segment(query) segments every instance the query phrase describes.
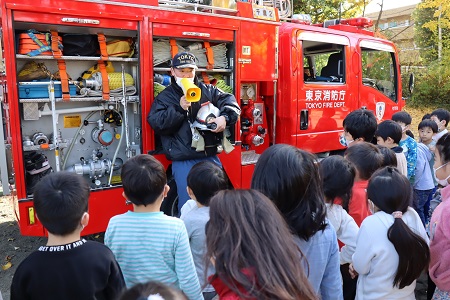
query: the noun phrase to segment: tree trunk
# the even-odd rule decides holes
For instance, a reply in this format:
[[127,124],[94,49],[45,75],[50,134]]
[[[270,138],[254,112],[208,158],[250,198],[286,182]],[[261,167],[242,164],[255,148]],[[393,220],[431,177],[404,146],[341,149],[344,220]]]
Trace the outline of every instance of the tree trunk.
[[384,0],[381,0],[380,9],[380,10],[376,23],[374,28],[374,32],[377,32],[379,27],[379,22],[381,18],[383,10],[383,6]]

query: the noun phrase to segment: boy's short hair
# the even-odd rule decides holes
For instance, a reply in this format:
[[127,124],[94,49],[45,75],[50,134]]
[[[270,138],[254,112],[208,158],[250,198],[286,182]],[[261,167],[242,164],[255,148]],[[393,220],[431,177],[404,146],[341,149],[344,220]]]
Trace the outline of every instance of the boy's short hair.
[[422,120],[418,125],[418,130],[419,130],[423,128],[429,127],[433,132],[433,133],[437,133],[438,132],[438,128],[437,123],[430,119],[424,119],[426,120]]
[[187,177],[187,185],[192,191],[195,196],[197,201],[201,204],[205,206],[209,206],[209,201],[218,191],[223,190],[228,188],[228,180],[226,175],[224,171],[216,164],[210,161],[202,161],[193,166],[189,173]]
[[436,116],[440,121],[445,120],[446,122],[445,126],[446,128],[450,120],[450,113],[448,110],[441,108],[438,109],[434,110],[431,114],[431,116]]
[[359,176],[362,180],[368,180],[375,171],[381,167],[384,158],[377,146],[367,142],[358,143],[347,149],[344,154],[344,158],[345,158],[353,164],[358,172]]
[[394,121],[390,120],[385,120],[379,124],[375,134],[376,137],[380,137],[385,141],[386,141],[388,137],[392,138],[394,143],[398,144],[400,141],[402,137],[402,129],[400,125]]
[[422,121],[426,119],[431,119],[431,115],[432,114],[428,113],[424,115],[423,114]]
[[34,189],[34,205],[36,213],[40,221],[48,232],[56,235],[63,236],[73,233],[80,224],[81,219],[84,213],[88,211],[88,201],[90,192],[90,188],[86,180],[81,176],[74,173],[62,171],[47,175],[41,179]]
[[375,116],[372,111],[365,109],[359,109],[349,113],[345,118],[343,122],[343,126],[346,131],[352,135],[353,139],[363,138],[365,141],[369,142],[372,140],[377,127],[377,121]]
[[405,124],[406,125],[410,125],[412,121],[412,116],[411,118],[410,114],[405,111],[400,111],[393,114],[391,119],[396,122],[401,122]]
[[153,204],[163,192],[167,181],[166,173],[164,167],[157,159],[150,155],[142,154],[131,158],[122,166],[121,175],[123,188],[127,199],[136,205],[145,205]]

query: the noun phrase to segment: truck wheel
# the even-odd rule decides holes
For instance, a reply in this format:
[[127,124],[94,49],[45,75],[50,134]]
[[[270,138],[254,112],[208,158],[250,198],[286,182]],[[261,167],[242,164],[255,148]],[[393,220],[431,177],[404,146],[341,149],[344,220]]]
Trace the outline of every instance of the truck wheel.
[[163,201],[161,207],[161,211],[163,211],[166,215],[171,216],[178,216],[178,197],[177,188],[175,180],[172,176],[169,176],[167,184],[168,184],[170,188],[169,192],[167,196]]

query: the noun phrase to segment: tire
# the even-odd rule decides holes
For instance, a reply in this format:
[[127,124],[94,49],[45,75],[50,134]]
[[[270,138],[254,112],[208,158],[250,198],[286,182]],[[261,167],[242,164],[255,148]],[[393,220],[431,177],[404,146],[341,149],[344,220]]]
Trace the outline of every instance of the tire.
[[169,192],[167,196],[163,201],[161,207],[161,211],[163,211],[166,215],[171,216],[173,216],[177,217],[179,213],[178,210],[178,197],[177,188],[175,180],[172,176],[169,176],[167,184],[168,184],[170,188]]

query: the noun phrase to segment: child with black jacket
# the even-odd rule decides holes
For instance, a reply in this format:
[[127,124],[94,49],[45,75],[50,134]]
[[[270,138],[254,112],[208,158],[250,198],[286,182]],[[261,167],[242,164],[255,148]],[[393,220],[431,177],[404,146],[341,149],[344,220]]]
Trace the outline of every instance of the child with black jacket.
[[48,300],[111,299],[117,298],[125,287],[124,279],[120,268],[112,252],[103,244],[93,241],[87,241],[79,237],[82,231],[89,223],[88,204],[90,189],[86,181],[79,175],[67,172],[59,172],[46,175],[36,186],[34,192],[34,207],[38,218],[48,232],[48,243],[31,254],[20,264],[14,275],[11,287],[11,300],[21,299]]

